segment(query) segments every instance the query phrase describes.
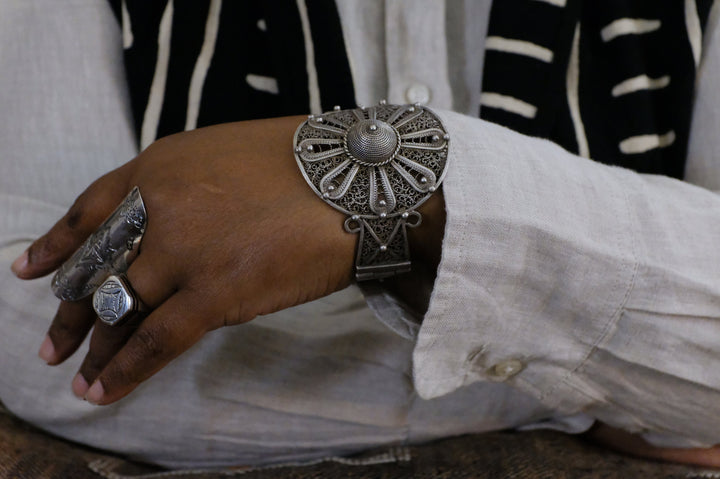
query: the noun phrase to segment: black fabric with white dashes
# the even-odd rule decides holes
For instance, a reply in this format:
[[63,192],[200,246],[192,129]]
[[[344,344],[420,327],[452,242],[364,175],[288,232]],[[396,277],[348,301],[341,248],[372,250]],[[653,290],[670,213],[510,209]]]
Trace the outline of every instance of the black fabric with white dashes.
[[[599,1],[567,0],[504,0],[494,2],[488,31],[489,45],[486,54],[481,117],[526,134],[550,139],[569,150],[608,164],[619,165],[641,172],[663,174],[679,178],[683,176],[690,127],[696,70],[693,44],[702,45],[702,35],[713,0],[689,0],[668,2],[653,0],[607,0]],[[576,54],[577,68],[573,68],[573,43],[577,31],[578,42]],[[693,25],[700,28],[693,37]]]
[[[272,2],[250,2],[222,1],[214,47],[202,87],[201,100],[195,126],[199,127],[225,122],[310,113],[310,84],[302,20],[297,0],[277,0]],[[141,136],[153,82],[163,91],[160,116],[156,129],[155,139],[184,130],[187,122],[189,90],[205,39],[211,3],[205,0],[170,0],[109,0],[119,21],[132,35],[132,43],[125,51],[125,63],[137,135]],[[313,0],[306,2],[306,13],[312,41],[313,68],[320,94],[319,102],[324,111],[340,104],[344,108],[354,106],[354,91],[338,14],[333,0]],[[160,29],[163,16],[169,8],[171,19],[169,52],[166,81],[157,79]],[[252,85],[252,78],[260,78],[264,86]]]
[[[549,139],[573,152],[607,163],[645,172],[683,177],[694,93],[696,62],[712,0],[680,0],[669,2],[650,0],[504,0],[493,2],[486,48],[480,116],[525,134]],[[354,105],[354,89],[337,9],[333,0],[250,2],[210,0],[109,0],[131,41],[127,40],[125,59],[136,129],[144,143],[185,129],[225,122],[306,113],[314,109],[329,110],[336,104],[346,108]],[[207,41],[212,5],[220,5],[215,41],[205,70],[199,67]],[[158,55],[163,17],[171,18],[166,74],[163,80]],[[194,117],[189,104],[191,84],[198,71],[205,74]],[[153,87],[162,93],[154,108],[149,104]]]

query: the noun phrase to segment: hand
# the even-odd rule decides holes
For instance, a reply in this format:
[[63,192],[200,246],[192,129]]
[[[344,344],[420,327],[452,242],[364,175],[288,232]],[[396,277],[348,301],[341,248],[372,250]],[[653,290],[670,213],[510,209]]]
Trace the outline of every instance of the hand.
[[[95,181],[77,200],[65,216],[14,263],[13,269],[20,278],[29,279],[45,275],[59,267],[118,205],[134,185],[140,188],[148,213],[148,223],[138,256],[126,273],[137,294],[152,311],[145,319],[114,328],[97,321],[89,299],[74,303],[61,302],[39,354],[50,364],[59,364],[73,354],[94,325],[90,348],[72,385],[75,394],[97,404],[114,403],[199,340],[207,332],[223,326],[233,325],[332,293],[351,284],[357,236],[343,231],[344,215],[325,204],[311,190],[300,173],[292,152],[292,135],[304,117],[283,118],[225,124],[170,136],[158,141],[133,160]],[[434,251],[429,257],[438,259],[443,229],[434,232],[432,246],[423,245],[419,252]],[[442,199],[438,194],[422,208],[442,209]],[[419,233],[413,231],[411,241],[421,241]]]
[[720,445],[706,448],[666,448],[653,446],[643,439],[640,435],[636,435],[620,429],[614,428],[603,423],[598,422],[586,433],[589,438],[610,449],[626,454],[638,457],[665,462],[669,462],[716,468],[720,467]]

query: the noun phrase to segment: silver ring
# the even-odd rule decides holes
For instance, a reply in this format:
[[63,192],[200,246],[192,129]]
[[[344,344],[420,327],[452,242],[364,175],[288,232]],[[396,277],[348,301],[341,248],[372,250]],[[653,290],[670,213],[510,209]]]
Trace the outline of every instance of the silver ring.
[[143,313],[149,310],[138,297],[128,280],[126,275],[110,275],[95,292],[93,296],[93,307],[100,320],[111,326],[119,326],[138,313]]
[[52,289],[56,297],[64,301],[76,301],[91,295],[110,274],[124,273],[137,255],[141,240],[147,224],[147,213],[138,187],[134,187],[132,191],[108,218],[58,270],[52,280]]

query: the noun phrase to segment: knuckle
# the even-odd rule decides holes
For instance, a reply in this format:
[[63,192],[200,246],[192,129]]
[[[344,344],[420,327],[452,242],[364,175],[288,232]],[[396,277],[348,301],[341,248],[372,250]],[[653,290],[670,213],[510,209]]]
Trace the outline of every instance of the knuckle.
[[129,384],[133,384],[140,381],[137,365],[131,361],[115,359],[102,373],[102,378],[100,378],[105,388],[106,392],[117,387],[122,387]]
[[81,372],[87,380],[91,381],[103,370],[103,365],[97,356],[92,355],[88,355],[88,356],[81,369]]
[[137,352],[138,360],[155,360],[164,356],[166,352],[165,344],[162,339],[163,335],[161,329],[140,328],[135,333],[133,337]]
[[58,245],[53,236],[49,235],[45,235],[33,243],[28,250],[28,260],[30,264],[38,264],[43,262],[52,257],[58,251]]
[[105,366],[106,362],[105,358],[101,357],[102,356],[96,354],[91,348],[87,354],[80,369],[81,374],[83,375],[86,380],[91,381],[95,379],[99,374]]
[[221,326],[225,327],[237,325],[247,322],[253,319],[253,316],[248,312],[241,306],[236,306],[226,310],[222,316],[222,322]]
[[51,325],[49,334],[58,338],[65,339],[75,335],[78,329],[78,326],[63,316],[57,316]]
[[109,366],[103,373],[105,380],[106,389],[116,387],[124,387],[140,383],[152,372],[147,369],[149,365],[157,363],[159,358],[164,355],[162,345],[156,333],[144,330],[140,330],[133,335],[132,347],[128,354],[123,356],[116,356],[112,361],[112,366]]
[[78,229],[85,214],[85,206],[88,194],[87,190],[77,197],[65,216],[65,226],[72,231]]
[[86,334],[95,321],[95,316],[89,298],[76,303],[61,303],[57,311],[50,327],[49,332],[53,339],[58,338],[65,340],[81,340]]
[[76,230],[83,216],[84,207],[78,206],[73,205],[69,211],[66,217],[65,223],[67,227],[71,230]]

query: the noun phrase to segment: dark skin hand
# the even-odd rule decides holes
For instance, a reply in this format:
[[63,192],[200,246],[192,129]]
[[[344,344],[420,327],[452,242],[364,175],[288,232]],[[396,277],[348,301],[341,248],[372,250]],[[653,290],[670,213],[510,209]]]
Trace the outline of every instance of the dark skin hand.
[[586,435],[592,440],[604,446],[622,453],[642,458],[666,462],[696,465],[705,467],[720,468],[720,446],[705,448],[663,448],[653,446],[639,436],[620,429],[614,428],[602,423],[597,423]]
[[[219,125],[174,135],[156,142],[135,159],[95,181],[49,232],[37,240],[13,265],[13,271],[22,279],[38,278],[56,270],[110,214],[134,186],[139,186],[150,217],[139,255],[127,272],[130,283],[153,312],[117,328],[98,321],[89,300],[61,303],[39,355],[53,366],[71,357],[92,329],[90,348],[72,385],[75,394],[97,404],[110,404],[122,398],[213,329],[244,323],[260,316],[325,296],[352,283],[356,236],[343,231],[344,214],[330,207],[315,195],[301,175],[292,152],[292,134],[305,117],[299,116]],[[425,312],[440,258],[445,219],[443,194],[439,190],[419,210],[423,215],[423,225],[409,230],[414,272],[384,281],[385,286],[420,313]],[[637,436],[599,424],[588,434],[598,442],[625,453],[658,460],[720,467],[720,449],[655,449]]]
[[[132,161],[96,180],[78,199],[65,216],[12,265],[15,272],[22,280],[48,275],[60,266],[120,203],[134,185],[140,188],[148,213],[148,223],[139,254],[127,272],[131,284],[151,312],[147,317],[116,328],[98,322],[89,300],[61,303],[39,354],[51,365],[60,364],[73,354],[92,329],[90,348],[72,385],[75,394],[95,404],[110,404],[120,399],[214,329],[243,323],[259,316],[323,297],[352,283],[357,236],[343,231],[344,214],[323,203],[303,180],[292,151],[293,132],[305,118],[300,116],[217,125],[160,139]],[[414,248],[416,271],[391,283],[412,304],[417,293],[403,284],[431,284],[439,258],[444,214],[442,194],[438,193],[419,210],[424,213],[431,211],[436,218],[410,232]]]

